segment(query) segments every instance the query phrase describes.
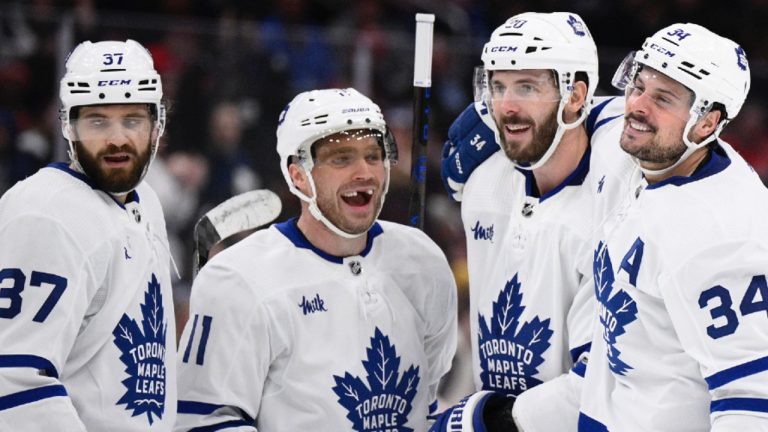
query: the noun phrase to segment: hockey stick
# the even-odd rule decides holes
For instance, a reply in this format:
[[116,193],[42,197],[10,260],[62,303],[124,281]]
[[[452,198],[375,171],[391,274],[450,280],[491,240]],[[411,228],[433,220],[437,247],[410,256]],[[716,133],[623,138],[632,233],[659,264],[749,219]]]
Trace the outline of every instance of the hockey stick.
[[414,66],[414,99],[413,112],[414,113],[412,151],[409,212],[408,216],[409,224],[422,230],[424,230],[425,203],[427,164],[427,147],[429,127],[429,102],[431,81],[432,48],[433,36],[434,14],[419,14],[415,16],[416,24]]
[[200,268],[204,266],[208,259],[209,252],[214,245],[237,233],[261,227],[275,220],[282,210],[282,205],[278,196],[271,191],[264,189],[246,192],[230,198],[210,210],[195,224],[194,231],[195,244],[194,263],[194,276],[196,276]]

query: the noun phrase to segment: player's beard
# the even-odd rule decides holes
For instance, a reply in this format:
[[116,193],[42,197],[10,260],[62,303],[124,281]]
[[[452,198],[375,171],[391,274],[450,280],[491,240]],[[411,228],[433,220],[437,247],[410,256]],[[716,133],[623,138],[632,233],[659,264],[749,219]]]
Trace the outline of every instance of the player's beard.
[[337,194],[331,191],[325,191],[319,190],[317,198],[317,206],[328,221],[341,230],[347,233],[355,235],[364,233],[370,229],[381,209],[383,204],[382,188],[374,182],[368,182],[354,185],[360,187],[369,186],[373,188],[374,192],[370,199],[370,203],[373,203],[372,210],[365,218],[354,217],[350,217],[344,214],[343,201]]
[[[146,146],[146,150],[138,153],[134,147],[126,145],[118,146],[112,144],[95,154],[90,153],[79,140],[74,142],[78,161],[84,172],[95,184],[101,190],[114,193],[131,191],[137,186],[148,163],[151,155],[151,144]],[[132,157],[133,165],[122,169],[115,169],[103,168],[101,164],[102,158],[106,155],[120,153],[129,153]]]
[[[504,116],[497,123],[500,132],[499,136],[501,141],[501,145],[506,155],[511,160],[520,163],[533,163],[539,160],[546,152],[552,144],[558,128],[557,117],[558,110],[556,106],[541,124],[537,124],[531,117],[519,115]],[[531,126],[532,136],[530,144],[526,146],[522,141],[508,141],[504,132],[504,125],[508,123],[519,125],[523,124]]]
[[[632,138],[622,133],[620,140],[620,146],[627,153],[633,156],[639,161],[656,164],[661,167],[668,166],[678,161],[687,148],[686,144],[682,141],[683,132],[683,128],[671,131],[663,136],[659,134],[659,130],[657,126],[650,123],[646,117],[633,113],[631,113],[625,116],[625,128],[628,128],[630,119],[641,123],[652,130],[643,134],[642,139]],[[665,145],[664,142],[668,136],[673,145]]]

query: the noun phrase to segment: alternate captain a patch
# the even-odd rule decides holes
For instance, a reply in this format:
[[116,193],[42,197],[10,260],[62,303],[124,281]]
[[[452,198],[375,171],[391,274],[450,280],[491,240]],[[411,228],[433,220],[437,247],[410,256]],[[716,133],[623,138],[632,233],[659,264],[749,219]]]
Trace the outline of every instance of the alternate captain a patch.
[[161,288],[156,276],[152,274],[151,280],[148,284],[141,307],[141,328],[136,320],[124,314],[113,331],[114,343],[122,352],[120,359],[126,366],[124,370],[128,375],[122,382],[127,391],[116,403],[125,405],[133,417],[145,414],[150,425],[158,418],[162,418],[165,409],[166,379],[165,360],[167,323],[165,318]]
[[348,410],[347,418],[352,422],[354,431],[363,432],[394,431],[403,432],[413,432],[412,428],[405,427],[420,380],[418,366],[411,366],[400,376],[400,359],[395,348],[377,327],[371,341],[371,346],[366,350],[368,359],[362,362],[367,374],[366,379],[367,383],[347,372],[343,377],[334,375],[336,386],[332,387],[338,398],[338,402]]
[[520,318],[525,308],[523,304],[523,295],[517,273],[506,283],[493,304],[490,321],[478,312],[479,328],[479,350],[482,388],[486,390],[492,390],[511,395],[516,395],[543,382],[535,377],[538,373],[538,367],[544,360],[544,354],[549,347],[552,334],[549,318],[542,320],[537,316],[521,325]]

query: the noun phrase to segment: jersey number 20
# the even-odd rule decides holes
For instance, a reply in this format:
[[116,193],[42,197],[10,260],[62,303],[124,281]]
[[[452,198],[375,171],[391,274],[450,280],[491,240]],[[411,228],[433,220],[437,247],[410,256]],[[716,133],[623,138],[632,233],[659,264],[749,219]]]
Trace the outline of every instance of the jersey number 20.
[[[717,285],[702,292],[697,302],[702,310],[716,299],[720,303],[709,310],[712,319],[725,318],[725,323],[718,326],[714,324],[707,327],[707,334],[714,340],[734,333],[739,325],[738,313],[732,308],[733,302],[729,290],[719,285]],[[768,283],[765,275],[758,275],[753,277],[739,305],[739,310],[742,316],[763,311],[768,317]]]

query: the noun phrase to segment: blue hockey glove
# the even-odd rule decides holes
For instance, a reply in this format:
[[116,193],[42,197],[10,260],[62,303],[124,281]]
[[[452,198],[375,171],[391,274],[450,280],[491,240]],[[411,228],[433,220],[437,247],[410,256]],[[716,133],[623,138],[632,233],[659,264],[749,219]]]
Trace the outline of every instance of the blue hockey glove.
[[472,103],[459,115],[449,128],[448,138],[443,147],[441,176],[444,186],[451,197],[456,201],[461,201],[464,184],[469,178],[474,169],[501,148],[496,144],[497,132],[490,114],[483,103]]
[[491,391],[480,391],[466,397],[456,405],[441,413],[428,431],[431,432],[518,432],[512,417],[512,410],[515,399],[500,393]]

